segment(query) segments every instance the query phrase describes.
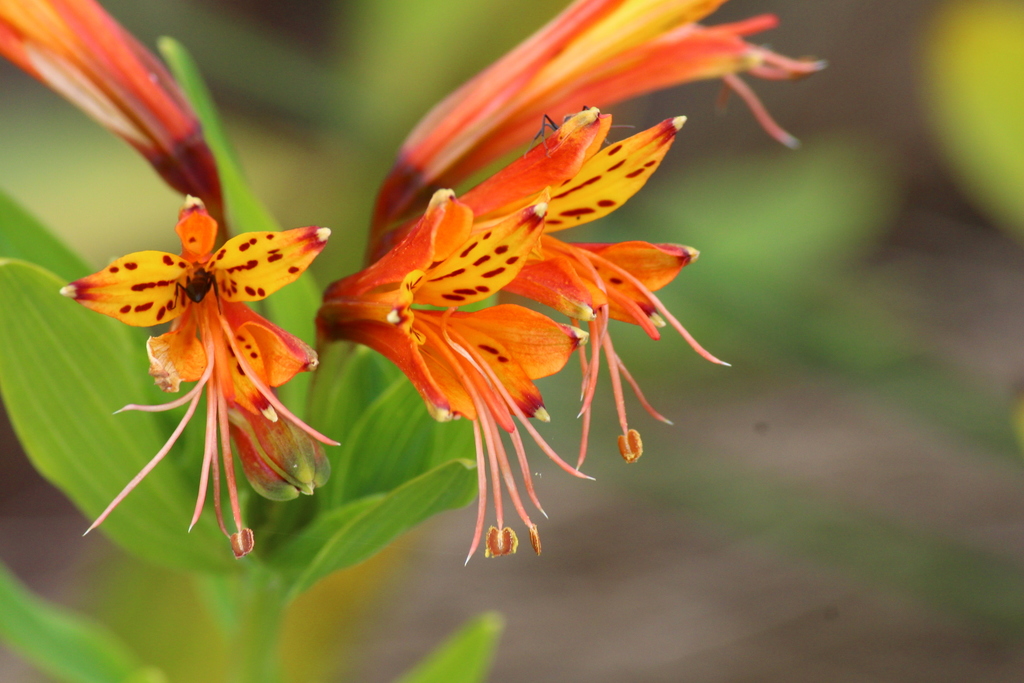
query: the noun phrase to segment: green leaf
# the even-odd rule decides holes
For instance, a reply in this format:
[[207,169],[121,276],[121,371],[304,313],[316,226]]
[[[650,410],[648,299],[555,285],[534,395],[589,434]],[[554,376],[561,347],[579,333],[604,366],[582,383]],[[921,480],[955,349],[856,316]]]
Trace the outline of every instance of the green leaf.
[[427,658],[399,679],[396,683],[479,683],[485,680],[490,668],[497,642],[504,627],[504,618],[496,612],[487,612],[473,619]]
[[1019,3],[996,0],[962,0],[945,4],[937,15],[926,42],[926,84],[932,107],[932,119],[950,161],[967,189],[995,219],[1014,231],[1018,239],[1024,239],[1024,119],[1024,94],[1019,86],[1024,80],[1024,8]]
[[[371,494],[383,493],[447,460],[469,456],[474,452],[469,422],[438,423],[431,418],[419,395],[408,380],[380,355],[362,346],[356,347],[341,362],[334,354],[341,352],[341,344],[327,349],[314,396],[314,424],[327,433],[341,436],[342,446],[328,451],[332,466],[332,478],[317,494],[331,508]],[[337,368],[339,362],[345,363],[339,373]]]
[[8,647],[52,677],[70,683],[160,683],[166,679],[159,671],[143,668],[127,647],[105,628],[82,617],[48,603],[31,593],[0,563],[0,637]]
[[477,493],[475,465],[465,460],[453,460],[405,483],[386,495],[356,501],[327,513],[322,513],[291,542],[280,546],[270,559],[271,566],[296,574],[290,596],[294,597],[331,572],[363,561],[382,549],[394,538],[433,515],[445,510],[461,507],[469,503]]
[[87,275],[91,270],[77,255],[69,249],[44,226],[3,192],[0,192],[0,257],[19,259],[35,263],[55,273],[67,282]]
[[159,49],[195,111],[202,125],[204,135],[216,161],[224,195],[226,213],[229,225],[241,232],[258,231],[280,231],[280,225],[249,188],[236,155],[228,139],[209,91],[193,58],[180,43],[170,37],[163,37],[158,42]]
[[[85,308],[58,293],[64,281],[34,265],[12,260],[0,260],[0,389],[11,420],[25,450],[36,469],[68,495],[88,517],[95,518],[157,452],[170,435],[161,416],[141,412],[113,415],[113,411],[129,403],[144,403],[158,393],[147,376],[145,351],[130,327]],[[229,548],[208,516],[189,533],[185,533],[194,507],[195,481],[177,468],[171,453],[115,510],[101,528],[121,546],[145,559],[172,567],[223,571],[233,565]]]

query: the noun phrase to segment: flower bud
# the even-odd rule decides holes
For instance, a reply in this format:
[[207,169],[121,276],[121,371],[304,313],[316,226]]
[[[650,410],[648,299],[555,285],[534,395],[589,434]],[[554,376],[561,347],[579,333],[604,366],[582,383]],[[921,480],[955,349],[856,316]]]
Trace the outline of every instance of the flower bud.
[[261,495],[272,500],[288,500],[296,498],[301,493],[312,495],[315,488],[326,483],[330,475],[330,464],[321,445],[287,420],[281,419],[272,422],[262,415],[253,414],[243,409],[232,409],[229,414],[231,435],[234,442],[246,476],[253,488]]

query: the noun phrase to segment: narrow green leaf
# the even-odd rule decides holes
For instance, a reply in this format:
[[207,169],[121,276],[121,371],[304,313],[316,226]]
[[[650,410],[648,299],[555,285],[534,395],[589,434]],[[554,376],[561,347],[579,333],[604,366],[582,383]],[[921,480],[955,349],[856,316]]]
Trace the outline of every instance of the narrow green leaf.
[[152,669],[144,669],[127,647],[103,626],[48,603],[32,594],[0,563],[0,637],[8,647],[49,675],[69,683],[159,683],[165,680],[161,673]]
[[280,230],[279,224],[249,188],[236,155],[229,141],[209,91],[195,62],[183,45],[172,38],[164,37],[158,41],[158,46],[173,74],[187,96],[202,124],[204,135],[215,157],[224,195],[227,218],[230,226],[240,232],[269,230],[274,231]]
[[433,515],[445,510],[461,507],[469,503],[476,494],[476,468],[468,461],[455,459],[407,482],[384,496],[354,502],[327,515],[322,514],[290,543],[280,546],[270,559],[271,565],[284,570],[299,570],[290,594],[294,597],[328,574],[363,561],[382,549],[394,538]]
[[91,272],[88,266],[35,218],[4,193],[0,191],[0,257],[20,259],[37,264],[55,273],[67,282],[84,276]]
[[485,680],[490,668],[497,642],[504,628],[504,619],[498,612],[487,612],[471,620],[441,646],[413,669],[399,679],[396,683],[480,683]]
[[[0,389],[14,428],[36,469],[68,495],[89,518],[96,517],[157,452],[169,436],[162,419],[150,413],[111,414],[127,403],[146,403],[156,392],[145,372],[148,365],[144,349],[131,329],[112,319],[89,310],[58,294],[64,281],[34,265],[12,260],[0,260]],[[208,516],[186,534],[194,503],[196,482],[175,466],[173,453],[122,502],[100,528],[126,549],[150,561],[178,568],[224,570],[233,566],[229,548]]]
[[345,353],[344,345],[334,345],[326,350],[313,399],[313,420],[315,425],[327,433],[340,435],[342,446],[328,451],[332,464],[332,478],[317,494],[331,508],[371,494],[386,492],[446,461],[473,454],[472,437],[468,422],[438,423],[429,416],[419,395],[408,380],[380,355],[362,346],[352,348],[342,360],[338,356]]

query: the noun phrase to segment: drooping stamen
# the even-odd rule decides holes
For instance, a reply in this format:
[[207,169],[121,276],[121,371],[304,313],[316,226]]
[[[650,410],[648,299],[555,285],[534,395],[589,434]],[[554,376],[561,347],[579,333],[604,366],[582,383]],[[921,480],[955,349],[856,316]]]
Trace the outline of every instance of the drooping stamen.
[[170,451],[194,413],[201,395],[197,394],[193,398],[184,416],[166,443],[153,458],[129,483],[114,499],[86,531],[83,535],[87,534],[103,522],[106,518],[129,493],[139,484],[166,455]]
[[651,404],[647,401],[638,384],[627,369],[621,358],[616,356],[615,360],[617,363],[620,371],[630,385],[637,399],[648,413],[654,418],[669,425],[673,425],[673,422],[656,411]]
[[702,347],[671,313],[663,303],[633,274],[610,261],[592,252],[581,250],[589,259],[600,262],[604,266],[609,268],[636,287],[648,300],[668,321],[696,352],[707,360],[713,363],[731,367],[729,363],[722,361],[711,354]]
[[208,489],[208,484],[211,466],[218,466],[215,461],[217,446],[217,423],[216,416],[217,400],[213,393],[213,383],[210,383],[207,394],[207,416],[203,459],[200,482],[194,514],[189,526],[189,532],[198,521],[202,511]]
[[147,404],[128,404],[113,413],[115,415],[125,411],[160,412],[170,410],[181,406],[189,401],[202,390],[204,385],[211,375],[213,370],[213,345],[208,343],[206,347],[207,365],[200,379],[195,386],[182,396],[168,403],[151,405]]
[[476,451],[476,459],[478,475],[478,505],[476,525],[472,543],[464,565],[468,565],[469,561],[478,547],[482,535],[486,512],[487,486],[483,447],[480,431],[480,427],[478,421],[473,421],[474,436]]
[[[486,377],[507,405],[544,453],[554,462],[566,472],[580,478],[592,480],[594,478],[584,474],[573,468],[560,458],[557,454],[546,442],[532,425],[527,417],[505,388],[498,377],[482,358],[477,362],[473,354],[471,345],[460,339],[462,343],[457,343],[449,335],[448,331],[443,329],[446,340],[451,348],[468,360],[478,373]],[[456,334],[453,329],[452,334]]]
[[234,467],[230,436],[227,406],[227,401],[222,391],[217,391],[217,400],[218,424],[221,442],[221,453],[224,470],[233,517],[237,532],[241,532],[245,528],[242,522],[240,506],[234,472]]
[[791,149],[796,149],[800,147],[800,141],[781,127],[771,116],[752,89],[741,79],[736,74],[729,74],[722,77],[724,83],[736,93],[746,104],[758,122],[768,134],[782,144]]
[[280,402],[274,393],[258,376],[252,369],[239,349],[226,319],[218,314],[218,319],[231,349],[234,353],[235,359],[241,367],[246,377],[263,397],[270,403],[273,408],[296,426],[317,440],[327,445],[339,446],[340,442],[330,439],[308,425],[296,416]]
[[629,429],[626,414],[625,405],[618,365],[615,361],[617,357],[612,344],[610,335],[604,334],[601,341],[608,363],[608,370],[612,385],[615,405],[621,429],[623,434],[627,434]]
[[547,518],[548,516],[541,505],[534,489],[532,478],[523,442],[517,429],[510,434],[517,456],[520,465],[525,487],[530,498],[537,509]]

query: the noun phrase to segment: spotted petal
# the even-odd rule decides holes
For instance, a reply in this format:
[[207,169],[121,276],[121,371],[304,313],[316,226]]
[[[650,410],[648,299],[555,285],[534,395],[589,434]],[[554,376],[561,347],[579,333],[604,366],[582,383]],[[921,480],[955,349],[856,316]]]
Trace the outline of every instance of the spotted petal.
[[664,121],[649,129],[609,146],[589,159],[574,178],[557,188],[553,188],[546,228],[548,232],[570,228],[604,217],[623,204],[641,188],[656,169],[685,121],[684,116]]
[[210,259],[208,267],[215,273],[221,299],[228,301],[253,301],[260,300],[297,279],[324,247],[331,230],[314,226],[279,232],[249,232],[232,238]]
[[177,287],[188,265],[182,257],[159,251],[144,251],[130,254],[116,260],[102,270],[63,287],[61,293],[96,311],[115,318],[129,325],[144,327],[170,321],[180,315],[183,309],[181,302],[185,301]]
[[517,159],[506,167],[465,194],[462,199],[474,212],[478,218],[499,209],[505,213],[521,207],[526,199],[531,198],[549,186],[556,185],[576,176],[596,142],[598,149],[611,123],[611,116],[601,114],[596,108],[590,108],[573,116],[560,127],[554,137],[540,142],[525,155]]
[[290,380],[298,373],[315,369],[318,361],[316,352],[301,340],[262,317],[243,304],[224,302],[223,311],[235,336],[235,341],[254,371],[270,386],[279,386]]
[[415,291],[416,303],[440,306],[466,305],[485,299],[501,289],[513,279],[526,263],[526,257],[536,246],[543,232],[543,220],[547,206],[543,202],[518,211],[490,227],[474,232],[464,246],[428,272],[427,277]]
[[524,296],[554,309],[575,320],[589,321],[595,318],[594,306],[605,299],[595,302],[593,294],[577,273],[569,258],[555,255],[554,257],[528,263],[514,280],[504,288],[504,291]]

